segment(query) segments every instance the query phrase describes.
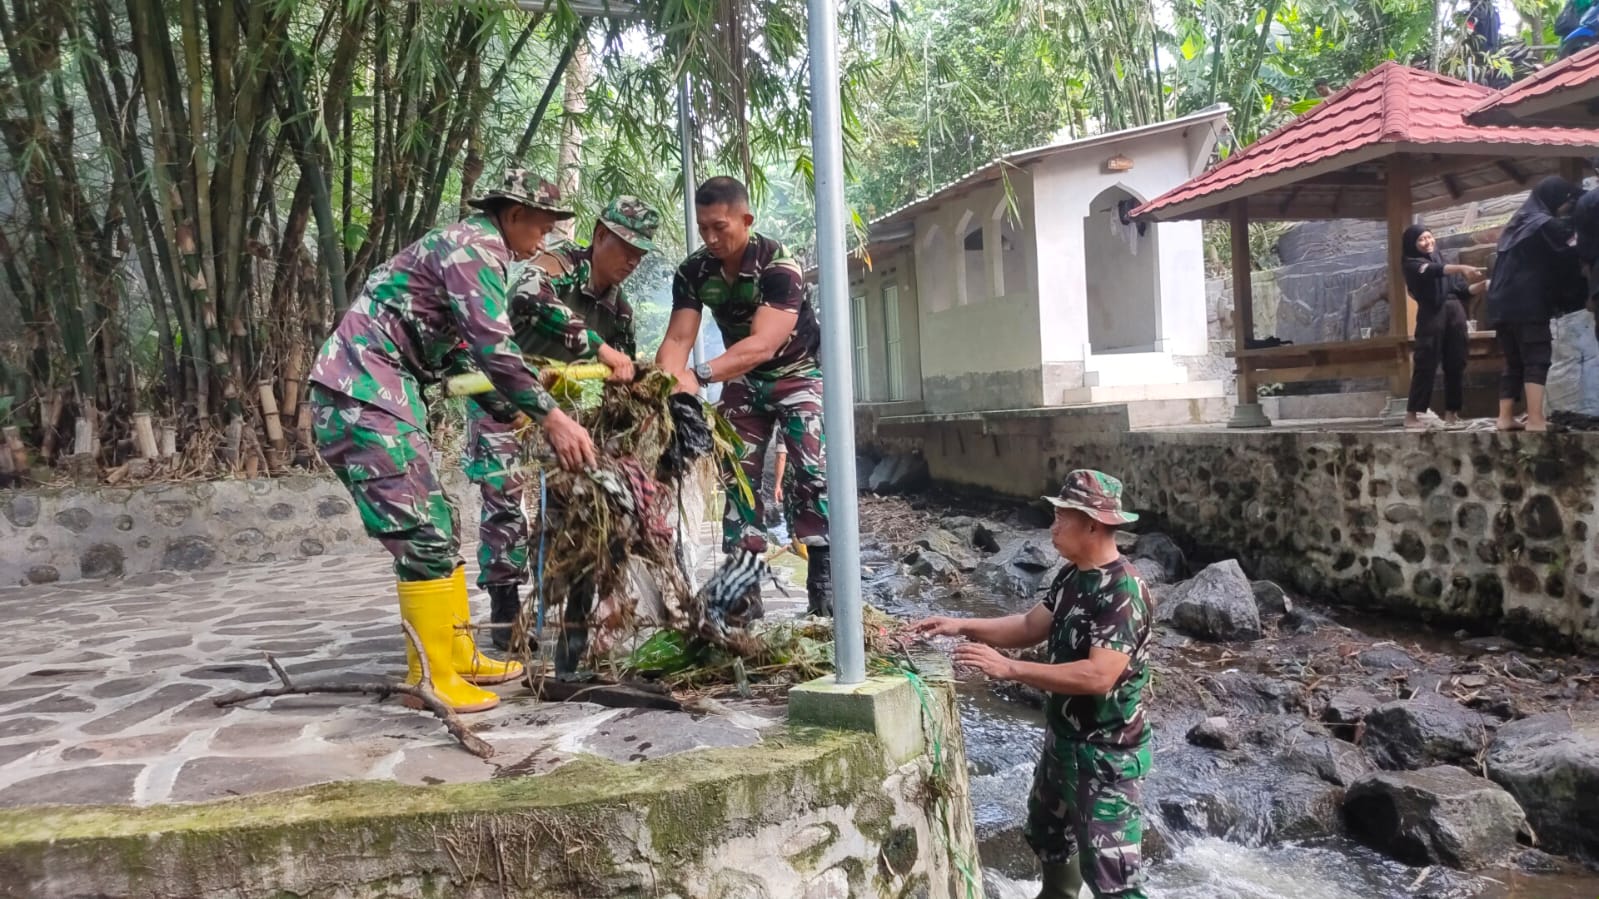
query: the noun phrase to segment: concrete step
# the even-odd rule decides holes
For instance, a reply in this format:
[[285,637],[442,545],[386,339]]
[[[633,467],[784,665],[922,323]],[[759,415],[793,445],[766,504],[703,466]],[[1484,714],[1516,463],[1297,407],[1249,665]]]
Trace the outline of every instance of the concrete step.
[[1098,386],[1071,388],[1063,391],[1062,401],[1066,405],[1198,399],[1209,399],[1223,396],[1225,392],[1224,384],[1218,380],[1186,381],[1179,383],[1156,383]]
[[1139,352],[1097,355],[1092,356],[1085,361],[1084,385],[1090,387],[1153,384],[1178,384],[1188,380],[1188,374],[1185,366],[1174,363],[1168,354],[1160,352]]

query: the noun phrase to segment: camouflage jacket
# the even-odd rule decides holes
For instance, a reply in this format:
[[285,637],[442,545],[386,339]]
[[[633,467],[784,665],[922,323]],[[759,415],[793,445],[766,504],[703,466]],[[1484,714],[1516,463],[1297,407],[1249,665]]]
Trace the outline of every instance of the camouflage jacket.
[[1069,565],[1055,578],[1043,603],[1054,614],[1047,644],[1052,665],[1087,660],[1091,648],[1104,648],[1127,654],[1131,661],[1109,694],[1100,696],[1048,694],[1046,717],[1057,739],[1128,749],[1140,747],[1150,738],[1151,730],[1146,720],[1142,693],[1150,678],[1148,648],[1153,610],[1151,595],[1135,568],[1122,556],[1103,568],[1085,570]]
[[753,369],[748,376],[767,381],[817,372],[820,335],[816,314],[806,296],[801,269],[780,242],[751,231],[738,277],[730,283],[723,275],[721,261],[703,248],[688,257],[676,272],[673,284],[673,308],[700,311],[708,306],[728,348],[749,336],[757,309],[764,305],[798,314],[794,330],[769,361]]
[[518,344],[529,357],[569,361],[595,357],[602,342],[632,357],[636,351],[632,309],[621,285],[613,285],[601,295],[596,295],[589,289],[592,249],[570,241],[563,241],[542,252],[533,262],[547,277],[548,291],[513,290],[511,300],[510,317]]
[[427,427],[421,388],[445,377],[477,369],[488,375],[502,397],[530,416],[540,418],[555,405],[516,345],[507,315],[505,271],[511,254],[491,219],[476,214],[460,222],[431,231],[374,272],[317,355],[310,377],[311,381],[385,411],[418,428]]

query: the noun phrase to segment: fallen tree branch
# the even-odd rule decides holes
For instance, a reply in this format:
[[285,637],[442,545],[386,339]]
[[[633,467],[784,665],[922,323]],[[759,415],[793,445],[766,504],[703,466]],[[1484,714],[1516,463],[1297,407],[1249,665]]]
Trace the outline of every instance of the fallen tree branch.
[[[283,686],[246,693],[236,693],[213,700],[217,707],[225,708],[267,698],[291,695],[342,694],[374,695],[381,701],[391,696],[403,696],[413,698],[443,722],[448,732],[470,753],[486,760],[494,755],[494,747],[470,730],[463,720],[431,690],[426,657],[419,652],[423,667],[423,677],[417,685],[391,682],[296,684],[270,653],[265,654],[266,660],[282,682]],[[409,623],[403,625],[408,640],[420,644]]]

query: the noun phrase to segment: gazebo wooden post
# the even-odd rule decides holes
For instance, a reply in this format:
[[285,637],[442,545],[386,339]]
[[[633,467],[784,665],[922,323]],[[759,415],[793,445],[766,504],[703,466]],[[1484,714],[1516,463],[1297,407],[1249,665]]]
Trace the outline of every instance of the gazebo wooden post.
[[1228,204],[1231,252],[1234,310],[1235,354],[1237,401],[1233,415],[1228,424],[1228,428],[1256,428],[1269,426],[1271,422],[1261,409],[1250,369],[1250,361],[1244,354],[1253,335],[1253,306],[1247,200],[1239,199]]
[[1403,416],[1408,395],[1412,369],[1412,358],[1405,341],[1413,335],[1414,318],[1403,272],[1403,232],[1412,224],[1413,216],[1410,159],[1405,153],[1398,153],[1388,158],[1386,165],[1386,204],[1390,325],[1389,334],[1395,341],[1394,367],[1390,385],[1390,398],[1382,416],[1386,419]]

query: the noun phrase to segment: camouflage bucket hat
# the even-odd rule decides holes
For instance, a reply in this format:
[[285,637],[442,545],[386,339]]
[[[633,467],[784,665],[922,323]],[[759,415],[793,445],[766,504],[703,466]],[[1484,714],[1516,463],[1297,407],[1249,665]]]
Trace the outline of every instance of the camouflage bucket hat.
[[1137,521],[1139,515],[1123,511],[1121,500],[1124,485],[1117,479],[1098,471],[1079,469],[1068,473],[1057,497],[1044,497],[1050,504],[1059,509],[1073,509],[1083,512],[1101,523],[1112,525],[1128,524]]
[[613,200],[600,214],[598,222],[636,248],[649,252],[657,250],[653,239],[659,225],[660,217],[658,211],[634,196],[621,196]]
[[467,200],[468,205],[487,212],[499,201],[509,201],[551,214],[559,221],[574,218],[576,213],[559,206],[562,200],[559,188],[547,181],[534,175],[530,170],[518,166],[506,170],[501,187],[487,191],[483,196]]

